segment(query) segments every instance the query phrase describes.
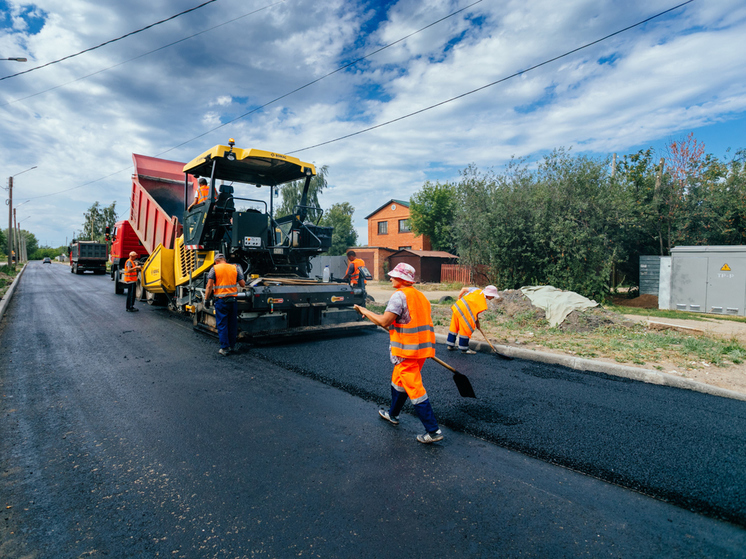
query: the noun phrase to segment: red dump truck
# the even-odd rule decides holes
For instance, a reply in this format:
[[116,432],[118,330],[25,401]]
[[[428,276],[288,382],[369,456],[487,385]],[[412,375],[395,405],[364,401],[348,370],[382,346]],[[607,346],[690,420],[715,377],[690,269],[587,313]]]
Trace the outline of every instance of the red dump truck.
[[[175,239],[182,233],[182,227],[178,220],[184,213],[184,201],[194,194],[194,184],[186,186],[183,169],[184,163],[133,154],[134,172],[132,176],[131,206],[129,219],[117,222],[113,233],[110,257],[111,267],[111,277],[115,285],[115,292],[120,295],[124,290],[124,285],[121,281],[124,266],[130,252],[137,252],[139,262],[144,262],[159,244],[167,248],[173,248]],[[138,299],[152,299],[155,294],[144,291],[139,280],[136,291]],[[185,193],[185,189],[190,188],[190,192]]]

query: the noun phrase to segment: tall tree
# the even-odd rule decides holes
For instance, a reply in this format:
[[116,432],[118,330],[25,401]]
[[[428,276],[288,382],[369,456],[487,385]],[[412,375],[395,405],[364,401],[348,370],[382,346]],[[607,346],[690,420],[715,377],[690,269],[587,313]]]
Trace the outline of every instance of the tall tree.
[[453,224],[457,206],[457,190],[456,185],[449,183],[432,182],[427,181],[423,184],[422,188],[410,198],[410,227],[415,236],[424,235],[429,237],[434,250],[453,251],[455,247]]
[[0,252],[5,253],[7,256],[6,248],[7,250],[7,245],[6,247],[7,242],[5,234],[1,228],[0,231]]
[[321,217],[320,225],[333,227],[332,244],[329,255],[343,255],[348,248],[357,244],[357,233],[353,227],[352,220],[354,209],[348,202],[332,204],[331,208]]
[[[300,205],[302,199],[302,195],[305,183],[305,178],[285,184],[281,188],[282,201],[280,205],[275,211],[275,216],[280,217],[292,214],[296,206]],[[327,186],[328,165],[317,167],[317,174],[311,180],[306,205],[312,208],[320,208],[319,200],[319,196]],[[321,212],[319,211],[309,210],[307,215],[310,221],[315,222],[319,219]]]
[[113,202],[110,206],[102,207],[97,200],[84,214],[84,222],[82,225],[82,231],[78,238],[80,240],[90,240],[102,242],[105,238],[105,229],[108,225],[112,229],[116,221],[116,212],[115,208],[116,202]]

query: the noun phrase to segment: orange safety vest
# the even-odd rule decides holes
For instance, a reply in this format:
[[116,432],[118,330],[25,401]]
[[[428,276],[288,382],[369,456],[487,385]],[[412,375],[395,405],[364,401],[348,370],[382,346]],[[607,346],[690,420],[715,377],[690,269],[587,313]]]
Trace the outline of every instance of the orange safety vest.
[[408,359],[423,359],[435,356],[435,334],[431,314],[431,305],[425,296],[419,291],[412,287],[404,287],[400,289],[406,297],[408,310],[411,320],[406,324],[393,323],[389,330],[390,336],[391,353],[395,356]]
[[481,290],[477,290],[467,294],[456,302],[451,308],[454,313],[456,313],[470,332],[470,336],[476,328],[477,316],[488,308],[487,301]]
[[210,189],[210,184],[204,185],[199,184],[198,187],[198,193],[197,204],[203,203],[208,200]]
[[125,262],[124,273],[124,283],[135,283],[137,280],[137,270],[134,268],[138,265],[131,257]]
[[235,266],[227,263],[222,263],[214,265],[215,274],[216,276],[214,288],[214,293],[216,298],[235,297],[237,296],[238,290],[237,277],[238,273]]
[[[359,267],[365,266],[365,262],[361,258],[356,258],[350,262],[354,267],[354,271],[350,278],[351,285],[356,285],[358,281],[359,275]],[[367,284],[367,280],[364,280],[364,284],[368,285]]]

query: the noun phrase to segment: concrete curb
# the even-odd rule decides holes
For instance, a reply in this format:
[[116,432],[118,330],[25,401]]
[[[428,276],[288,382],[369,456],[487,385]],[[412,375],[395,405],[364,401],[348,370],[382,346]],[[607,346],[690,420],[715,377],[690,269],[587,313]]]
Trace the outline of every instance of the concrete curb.
[[28,263],[28,262],[23,265],[21,270],[12,282],[11,286],[0,301],[0,321],[2,321],[6,309],[10,301],[22,275]]
[[[597,372],[648,383],[690,390],[717,396],[746,401],[746,395],[733,391],[717,387],[654,370],[640,368],[538,351],[493,344],[497,351],[507,356],[550,364],[558,364],[575,370]],[[485,342],[470,340],[470,348],[476,351],[487,353],[491,353],[493,349]],[[447,336],[442,334],[436,334],[436,342],[445,344]]]

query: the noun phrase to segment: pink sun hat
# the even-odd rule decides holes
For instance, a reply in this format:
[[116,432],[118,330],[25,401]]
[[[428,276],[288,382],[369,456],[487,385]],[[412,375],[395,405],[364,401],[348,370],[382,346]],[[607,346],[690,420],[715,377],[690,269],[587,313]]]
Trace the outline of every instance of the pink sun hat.
[[485,297],[497,297],[499,298],[498,292],[495,286],[491,285],[487,285],[483,290],[483,293]]
[[388,272],[389,276],[397,278],[410,283],[415,283],[415,269],[411,265],[404,263],[399,263],[392,271]]

